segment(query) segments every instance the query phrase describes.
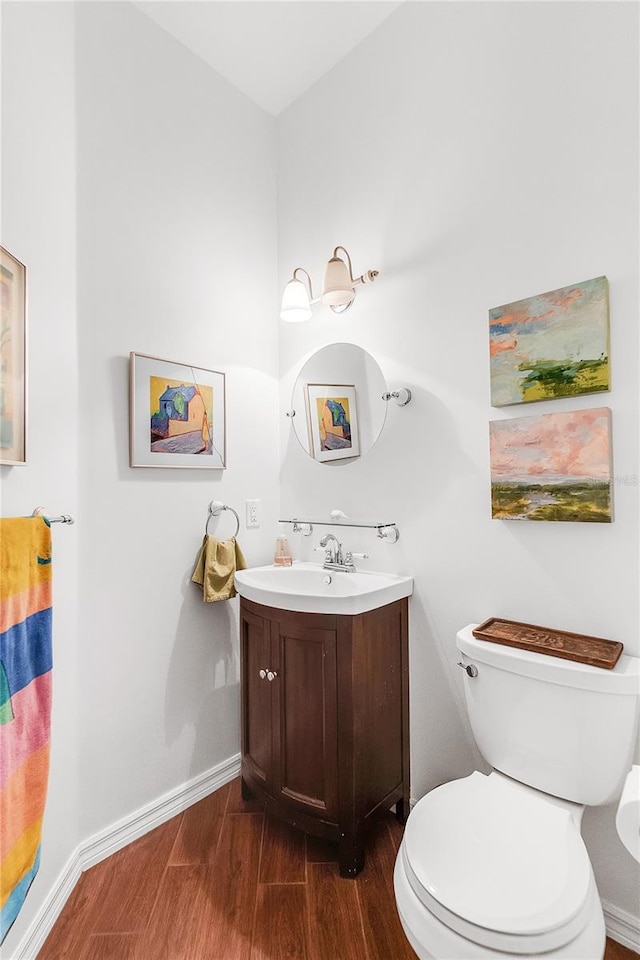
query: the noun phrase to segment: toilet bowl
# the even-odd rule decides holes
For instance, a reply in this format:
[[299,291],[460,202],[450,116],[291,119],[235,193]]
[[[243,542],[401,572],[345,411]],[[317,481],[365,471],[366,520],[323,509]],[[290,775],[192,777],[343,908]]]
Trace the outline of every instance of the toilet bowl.
[[477,960],[526,957],[602,960],[605,944],[604,918],[589,857],[580,833],[583,806],[610,803],[619,796],[633,756],[640,709],[640,659],[623,655],[613,669],[604,670],[584,663],[475,639],[472,624],[457,633],[456,644],[462,658],[465,704],[478,748],[492,770],[447,783],[426,794],[411,811],[395,864],[394,887],[398,911],[405,934],[420,960]]
[[495,772],[487,776],[475,771],[470,777],[443,785],[421,799],[409,817],[394,871],[396,902],[405,934],[420,959],[467,960],[494,957],[535,956],[577,958],[602,957],[605,940],[604,920],[588,856],[579,831],[582,808],[577,804],[553,798]]

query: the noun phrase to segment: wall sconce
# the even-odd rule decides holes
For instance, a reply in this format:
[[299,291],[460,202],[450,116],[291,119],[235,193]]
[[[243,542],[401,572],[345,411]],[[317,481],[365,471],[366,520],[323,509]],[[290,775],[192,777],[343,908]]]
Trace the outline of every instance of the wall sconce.
[[[280,318],[289,322],[299,322],[309,320],[312,314],[311,305],[321,300],[335,313],[343,313],[349,309],[355,298],[355,286],[373,281],[379,274],[379,270],[369,270],[354,279],[350,255],[344,247],[337,245],[325,269],[322,296],[314,298],[310,274],[303,268],[298,267],[294,270],[292,278],[286,285],[283,295]],[[306,279],[306,284],[297,275],[302,274]],[[341,250],[347,260],[337,255]]]
[[[312,318],[311,303],[317,302],[318,297],[314,299],[312,289],[310,276],[304,268],[298,267],[294,270],[292,279],[288,282],[283,293],[280,318],[289,322],[302,322]],[[297,277],[299,272],[306,277],[307,285]]]

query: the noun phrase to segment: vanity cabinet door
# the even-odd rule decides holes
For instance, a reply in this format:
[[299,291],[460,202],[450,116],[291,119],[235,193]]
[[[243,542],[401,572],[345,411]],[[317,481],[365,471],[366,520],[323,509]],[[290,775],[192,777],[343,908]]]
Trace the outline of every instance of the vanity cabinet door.
[[257,798],[271,812],[292,825],[338,844],[341,877],[356,876],[364,864],[365,826],[374,815],[394,805],[401,820],[408,814],[409,785],[407,599],[353,617],[279,610],[241,598],[240,610],[242,715],[242,796]]
[[274,693],[274,681],[268,680],[268,672],[273,670],[271,651],[271,622],[244,609],[241,619],[242,726],[242,753],[244,761],[257,781],[268,789],[272,789],[273,726],[272,722]]
[[278,692],[277,714],[274,718],[274,743],[278,751],[278,760],[274,765],[277,796],[324,819],[331,819],[337,815],[337,758],[338,754],[337,729],[336,630],[310,627],[302,616],[272,623],[272,647],[277,665],[278,676],[274,684]]

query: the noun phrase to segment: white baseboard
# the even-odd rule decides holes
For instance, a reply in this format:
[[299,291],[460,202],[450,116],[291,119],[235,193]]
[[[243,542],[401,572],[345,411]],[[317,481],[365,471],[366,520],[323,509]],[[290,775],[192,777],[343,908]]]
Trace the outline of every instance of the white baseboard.
[[178,814],[240,774],[240,755],[238,754],[219,764],[215,767],[185,783],[101,832],[95,835],[81,845],[81,869],[84,871]]
[[640,954],[640,920],[636,917],[603,899],[602,904],[604,914],[607,936],[635,952]]
[[58,877],[47,897],[19,944],[10,960],[34,960],[72,892],[82,873],[78,852],[80,848],[76,849]]
[[239,775],[240,771],[240,755],[236,754],[206,772],[188,781],[83,842],[77,847],[54,884],[47,898],[20,942],[11,960],[34,960],[73,890],[82,872],[91,867],[186,809]]

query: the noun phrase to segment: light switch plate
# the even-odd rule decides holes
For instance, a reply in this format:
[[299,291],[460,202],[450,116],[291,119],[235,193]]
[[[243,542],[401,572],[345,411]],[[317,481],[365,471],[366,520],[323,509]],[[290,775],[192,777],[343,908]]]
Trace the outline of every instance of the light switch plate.
[[261,501],[258,499],[254,499],[250,500],[246,500],[246,528],[258,528],[261,524]]

